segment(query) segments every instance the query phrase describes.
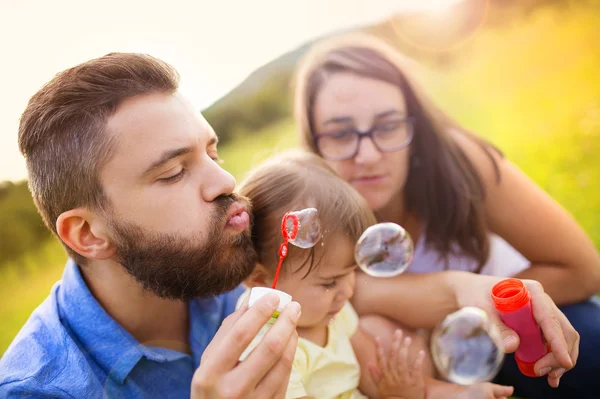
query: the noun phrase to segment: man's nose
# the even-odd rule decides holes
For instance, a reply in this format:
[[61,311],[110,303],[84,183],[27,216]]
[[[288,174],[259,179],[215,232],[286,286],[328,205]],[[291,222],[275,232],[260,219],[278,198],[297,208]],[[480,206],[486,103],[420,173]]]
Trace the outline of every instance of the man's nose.
[[236,183],[234,177],[215,162],[209,158],[208,165],[204,170],[205,176],[204,180],[202,183],[202,197],[207,202],[211,202],[221,195],[229,195],[233,192]]

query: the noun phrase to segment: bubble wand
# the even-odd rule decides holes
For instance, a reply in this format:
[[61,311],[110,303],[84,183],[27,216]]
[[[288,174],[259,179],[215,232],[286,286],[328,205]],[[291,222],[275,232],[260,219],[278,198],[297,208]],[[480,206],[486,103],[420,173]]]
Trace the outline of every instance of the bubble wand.
[[[284,258],[288,255],[288,242],[294,240],[298,234],[299,228],[299,221],[297,216],[293,213],[287,212],[282,219],[281,230],[284,241],[280,246],[278,253],[279,253],[279,260],[275,275],[272,286],[273,289],[275,289],[281,269]],[[290,221],[291,221],[291,226],[288,226]],[[291,230],[288,228],[291,227]]]
[[275,323],[280,313],[291,302],[292,298],[289,294],[276,289],[277,282],[279,277],[284,258],[287,256],[289,249],[288,244],[292,244],[301,248],[309,248],[314,247],[321,238],[321,227],[317,209],[313,208],[308,208],[300,211],[286,213],[282,219],[281,229],[283,240],[278,252],[279,256],[279,261],[273,282],[272,288],[264,287],[253,287],[250,291],[248,306],[251,307],[264,295],[275,293],[279,298],[280,302],[278,307],[274,312],[272,316],[262,328],[239,358],[239,361],[243,361],[253,350],[257,346],[271,326]]

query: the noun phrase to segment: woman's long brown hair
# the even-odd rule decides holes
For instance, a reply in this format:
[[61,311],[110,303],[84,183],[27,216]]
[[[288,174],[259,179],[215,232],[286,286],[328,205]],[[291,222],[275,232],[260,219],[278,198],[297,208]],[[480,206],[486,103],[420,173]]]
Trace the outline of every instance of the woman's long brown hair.
[[300,65],[295,84],[295,117],[304,147],[318,154],[313,138],[314,132],[314,106],[316,97],[320,89],[331,75],[344,72],[379,80],[395,85],[404,95],[409,115],[415,119],[415,134],[410,147],[410,161],[408,177],[404,191],[406,211],[416,216],[423,224],[426,236],[426,244],[436,249],[448,267],[449,255],[458,252],[474,259],[478,265],[474,272],[479,272],[489,256],[489,242],[488,231],[484,210],[484,189],[480,176],[464,152],[451,136],[452,131],[468,136],[482,147],[493,163],[499,180],[498,168],[491,151],[500,152],[490,144],[468,132],[430,102],[407,71],[411,69],[410,63],[392,47],[371,36],[354,34],[327,40],[312,49]]

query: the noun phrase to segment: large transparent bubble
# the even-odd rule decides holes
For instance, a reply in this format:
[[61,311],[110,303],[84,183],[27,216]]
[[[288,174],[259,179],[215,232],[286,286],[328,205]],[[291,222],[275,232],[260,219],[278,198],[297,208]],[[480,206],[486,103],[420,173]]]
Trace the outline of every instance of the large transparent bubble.
[[290,243],[301,248],[310,248],[315,246],[322,236],[321,227],[317,209],[313,208],[307,208],[299,211],[289,212],[284,220],[285,228]]
[[379,277],[390,277],[398,275],[404,272],[408,267],[412,261],[414,253],[414,247],[413,242],[409,234],[400,226],[394,223],[380,223],[370,227],[364,231],[355,246],[355,259],[359,267],[366,273],[372,276]]
[[431,340],[431,351],[434,362],[439,372],[449,381],[462,385],[469,385],[492,380],[496,375],[501,367],[504,356],[502,342],[498,330],[483,310],[475,307],[466,307],[449,315],[434,329]]

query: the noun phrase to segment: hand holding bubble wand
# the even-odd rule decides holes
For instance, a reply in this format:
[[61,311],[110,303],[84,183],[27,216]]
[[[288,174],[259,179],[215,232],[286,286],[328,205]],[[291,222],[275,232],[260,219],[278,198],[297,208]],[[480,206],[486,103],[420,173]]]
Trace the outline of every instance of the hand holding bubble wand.
[[[279,261],[271,288],[259,287],[252,289],[249,301],[249,307],[259,298],[270,292],[280,293],[288,295],[276,289],[277,282],[280,274],[283,262],[289,251],[288,243],[301,248],[310,248],[315,246],[318,241],[322,238],[321,227],[317,209],[313,208],[307,208],[299,211],[288,212],[283,216],[281,224],[281,231],[283,239],[283,243],[281,244],[278,252],[279,256]],[[286,304],[290,302],[291,296],[289,300],[285,299]],[[251,294],[257,292],[254,296]]]
[[288,244],[292,244],[301,248],[310,248],[315,246],[322,236],[320,222],[317,209],[313,208],[307,208],[299,211],[289,212],[282,217],[281,229],[283,240],[278,252],[279,256],[279,261],[271,288],[263,287],[255,287],[251,289],[248,304],[249,307],[253,306],[259,298],[270,293],[274,293],[278,295],[280,301],[277,309],[269,320],[238,359],[242,362],[258,344],[269,328],[273,325],[284,308],[291,302],[292,298],[289,294],[276,289],[277,282],[280,274],[284,259],[288,255],[289,249]]

